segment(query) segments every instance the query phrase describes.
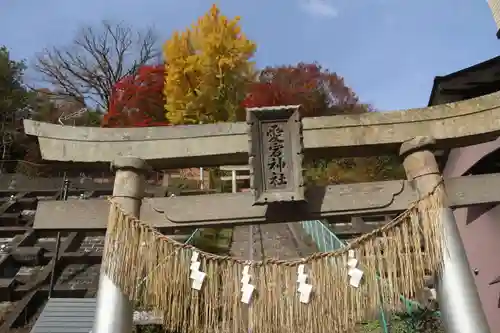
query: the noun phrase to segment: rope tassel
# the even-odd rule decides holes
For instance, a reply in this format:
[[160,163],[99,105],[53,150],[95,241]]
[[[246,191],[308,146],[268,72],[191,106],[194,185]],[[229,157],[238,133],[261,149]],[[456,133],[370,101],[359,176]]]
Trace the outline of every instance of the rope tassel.
[[[411,299],[424,285],[424,276],[441,268],[443,250],[441,229],[442,187],[438,186],[435,191],[414,204],[410,208],[388,224],[355,240],[344,248],[335,251],[316,253],[305,259],[289,260],[267,259],[263,261],[249,261],[202,252],[189,245],[179,243],[163,235],[148,225],[124,213],[115,202],[111,202],[102,272],[110,277],[131,300],[138,302],[146,309],[163,314],[164,329],[189,333],[209,332],[214,333],[247,333],[250,326],[253,333],[287,333],[300,331],[318,333],[342,333],[354,330],[357,323],[377,317],[382,300],[386,310],[401,310],[400,294]],[[315,287],[307,302],[301,302],[297,292],[297,273],[300,265],[307,265],[307,283]],[[242,278],[248,264],[250,269],[253,290],[249,304],[242,302]],[[205,274],[203,282],[199,289],[192,287],[192,252],[196,250],[197,268]],[[357,269],[362,270],[363,276],[358,288],[351,286],[349,272],[352,276],[352,258],[350,250],[356,253]],[[383,282],[377,281],[377,274]],[[249,308],[251,315],[248,319]]]

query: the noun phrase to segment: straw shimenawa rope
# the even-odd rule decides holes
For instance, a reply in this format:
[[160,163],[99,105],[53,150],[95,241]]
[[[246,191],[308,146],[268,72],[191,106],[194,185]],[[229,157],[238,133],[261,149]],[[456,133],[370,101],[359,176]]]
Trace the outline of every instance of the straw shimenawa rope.
[[[353,241],[345,248],[332,252],[316,253],[305,259],[292,261],[273,259],[250,263],[252,282],[256,289],[250,305],[241,302],[241,284],[242,270],[247,261],[200,252],[201,270],[207,274],[202,289],[198,291],[191,288],[190,271],[190,258],[194,247],[173,241],[147,224],[127,215],[112,200],[108,226],[102,273],[107,274],[124,292],[132,300],[140,302],[144,306],[163,315],[165,329],[169,331],[192,333],[208,332],[219,333],[248,333],[246,317],[249,305],[252,311],[251,322],[252,333],[280,333],[303,332],[322,333],[351,332],[359,321],[369,320],[378,314],[381,298],[386,310],[401,308],[400,295],[411,298],[424,286],[424,276],[436,272],[441,268],[443,248],[440,216],[442,209],[442,186],[437,186],[433,192],[417,202],[394,220],[380,228]],[[314,291],[309,304],[300,304],[297,289],[297,268],[298,264],[304,264]],[[349,285],[347,262],[349,249],[353,249],[365,274],[359,289]],[[382,283],[375,278],[377,274],[381,276]]]

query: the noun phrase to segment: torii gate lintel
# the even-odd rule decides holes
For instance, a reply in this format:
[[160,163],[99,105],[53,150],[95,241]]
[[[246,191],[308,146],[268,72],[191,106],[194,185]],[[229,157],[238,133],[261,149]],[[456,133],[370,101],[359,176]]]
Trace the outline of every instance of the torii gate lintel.
[[[26,134],[38,137],[43,160],[87,163],[110,162],[122,156],[134,156],[145,160],[152,166],[165,169],[229,165],[248,165],[249,140],[249,125],[245,122],[146,128],[93,128],[64,126],[28,120],[24,120],[24,128]],[[448,149],[477,144],[493,140],[500,136],[500,119],[497,115],[500,110],[500,92],[468,100],[425,108],[386,112],[374,112],[358,115],[343,115],[308,118],[301,119],[304,153],[304,159],[315,158],[366,156],[375,154],[397,153],[401,144],[419,136],[429,136],[435,139],[435,149]],[[297,106],[281,107],[279,108],[294,110]]]

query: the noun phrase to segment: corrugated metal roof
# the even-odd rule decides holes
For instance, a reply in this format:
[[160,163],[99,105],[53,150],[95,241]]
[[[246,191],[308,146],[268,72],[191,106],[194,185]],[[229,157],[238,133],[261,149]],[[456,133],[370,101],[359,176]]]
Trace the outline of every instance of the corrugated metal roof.
[[[88,333],[92,330],[97,302],[95,298],[51,298],[48,301],[30,333]],[[161,317],[157,316],[150,312],[144,311],[135,311],[133,315],[133,320],[135,325],[140,325],[161,324]]]
[[48,301],[38,319],[32,329],[30,333],[89,333],[92,329],[95,314],[96,302],[96,298],[51,298]]

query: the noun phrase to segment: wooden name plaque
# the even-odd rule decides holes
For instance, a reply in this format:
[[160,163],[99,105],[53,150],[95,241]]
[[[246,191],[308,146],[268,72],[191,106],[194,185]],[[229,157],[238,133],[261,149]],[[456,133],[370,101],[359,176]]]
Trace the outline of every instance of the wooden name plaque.
[[280,107],[252,108],[247,110],[247,122],[249,126],[249,149],[250,185],[255,195],[254,205],[263,205],[280,202],[305,202],[302,162],[304,152],[301,120],[298,106],[285,106]]

